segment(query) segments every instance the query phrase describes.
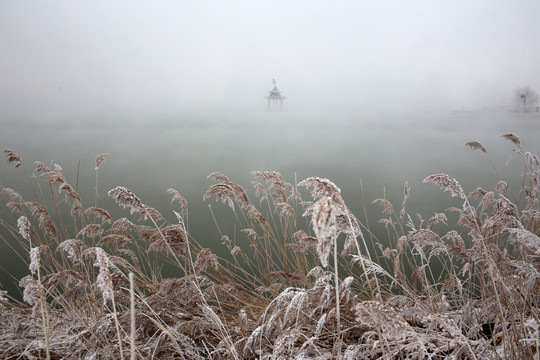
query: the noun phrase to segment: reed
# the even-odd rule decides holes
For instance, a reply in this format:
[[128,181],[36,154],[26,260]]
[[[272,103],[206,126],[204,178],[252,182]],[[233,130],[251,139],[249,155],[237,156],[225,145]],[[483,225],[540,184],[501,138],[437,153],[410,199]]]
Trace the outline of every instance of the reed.
[[[311,177],[292,185],[275,171],[253,171],[253,190],[246,190],[221,173],[209,174],[215,182],[204,195],[204,200],[230,209],[242,238],[222,233],[222,245],[229,255],[218,257],[219,249],[204,248],[188,230],[188,203],[178,190],[168,188],[177,221],[172,223],[131,191],[118,185],[107,194],[130,213],[115,219],[112,209],[99,208],[98,168],[107,157],[105,153],[96,159],[95,195],[89,208],[67,181],[59,164],[50,168],[37,161],[34,176],[28,176],[34,198],[27,200],[8,187],[1,188],[1,237],[31,272],[19,281],[25,298],[19,300],[0,291],[0,358],[13,359],[48,358],[233,359],[537,359],[540,355],[540,254],[539,157],[524,150],[520,140],[514,133],[501,136],[510,142],[513,154],[524,163],[519,194],[510,194],[509,185],[501,179],[494,189],[477,188],[467,192],[457,180],[446,174],[427,175],[424,186],[438,186],[463,205],[414,221],[406,204],[411,194],[406,182],[400,207],[395,207],[384,197],[373,202],[383,208],[379,227],[385,227],[385,238],[377,237],[367,221],[360,221],[348,208],[337,185],[327,179]],[[24,169],[26,163],[12,150],[5,150],[8,163]],[[480,152],[496,168],[487,148],[473,140],[465,145]],[[167,278],[158,270],[164,262],[177,269],[178,276]],[[213,217],[218,229],[221,219]]]

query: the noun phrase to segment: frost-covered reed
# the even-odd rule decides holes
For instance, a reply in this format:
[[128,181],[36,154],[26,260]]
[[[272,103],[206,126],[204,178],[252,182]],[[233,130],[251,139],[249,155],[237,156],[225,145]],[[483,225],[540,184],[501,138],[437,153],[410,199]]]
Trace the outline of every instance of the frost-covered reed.
[[[87,206],[67,180],[58,164],[50,168],[39,162],[35,163],[37,177],[29,177],[35,196],[30,202],[8,187],[1,188],[2,231],[13,252],[28,264],[29,274],[20,280],[23,303],[0,290],[0,358],[81,358],[107,359],[127,357],[127,348],[131,359],[335,359],[535,359],[539,357],[540,250],[539,161],[536,155],[526,152],[516,134],[503,134],[525,165],[518,194],[501,178],[493,189],[464,189],[458,180],[446,174],[427,175],[424,187],[434,184],[458,199],[461,205],[422,219],[412,215],[406,201],[411,197],[409,184],[404,185],[403,199],[398,210],[384,197],[372,202],[383,207],[379,227],[385,229],[387,238],[375,237],[375,227],[359,220],[348,208],[339,188],[328,179],[312,177],[295,184],[287,183],[277,171],[253,171],[253,194],[219,172],[208,176],[217,182],[208,189],[203,199],[232,210],[240,235],[221,233],[221,245],[228,255],[219,259],[220,249],[206,248],[196,242],[197,234],[188,233],[188,203],[178,190],[168,189],[174,209],[167,214],[178,220],[172,223],[125,187],[118,186],[107,193],[126,210],[125,217],[113,218],[111,209],[99,208],[97,171],[107,157],[106,153],[96,158],[96,196],[93,206]],[[493,163],[487,148],[475,140],[465,144]],[[158,270],[164,261],[176,267],[178,276],[167,278]],[[5,150],[8,163],[24,168],[24,162],[13,150]]]

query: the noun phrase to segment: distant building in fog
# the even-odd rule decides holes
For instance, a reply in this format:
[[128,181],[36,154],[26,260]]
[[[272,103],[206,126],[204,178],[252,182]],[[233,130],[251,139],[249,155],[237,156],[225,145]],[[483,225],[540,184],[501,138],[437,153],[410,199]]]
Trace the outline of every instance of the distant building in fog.
[[273,79],[273,84],[274,86],[272,90],[270,91],[268,96],[266,96],[268,108],[269,110],[274,109],[282,109],[283,107],[283,101],[285,98],[278,89],[276,85],[276,81],[277,80]]

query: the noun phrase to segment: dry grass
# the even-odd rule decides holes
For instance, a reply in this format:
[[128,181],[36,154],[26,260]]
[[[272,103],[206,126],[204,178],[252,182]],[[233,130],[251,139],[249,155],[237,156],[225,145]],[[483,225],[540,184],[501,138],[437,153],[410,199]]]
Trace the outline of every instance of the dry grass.
[[[303,200],[297,186],[285,182],[278,172],[254,172],[255,202],[250,199],[247,191],[219,172],[210,175],[216,182],[203,197],[229,206],[245,239],[237,244],[224,233],[221,238],[230,255],[220,259],[210,249],[201,247],[187,230],[188,204],[176,189],[167,190],[177,204],[176,223],[168,223],[160,213],[147,205],[131,191],[119,186],[107,193],[120,205],[130,210],[130,218],[114,219],[107,210],[94,206],[84,207],[81,198],[66,180],[59,165],[50,168],[36,162],[37,179],[32,179],[35,198],[28,202],[10,188],[2,188],[2,230],[9,235],[8,245],[29,267],[29,275],[21,279],[25,305],[0,292],[0,357],[7,359],[68,358],[114,359],[334,359],[539,359],[540,248],[539,157],[524,151],[517,135],[505,134],[503,138],[513,143],[513,153],[523,159],[524,169],[520,194],[509,195],[507,183],[500,181],[494,190],[478,188],[467,194],[457,180],[445,174],[429,175],[424,182],[433,183],[463,201],[463,205],[415,223],[407,213],[408,183],[399,214],[385,198],[374,201],[383,207],[382,224],[386,227],[388,239],[377,239],[348,209],[338,187],[327,179],[308,178],[297,185],[310,189],[313,202]],[[166,279],[156,270],[163,261],[177,267],[181,276]],[[5,150],[8,162],[24,169],[23,161],[13,150]],[[96,159],[96,206],[98,198],[97,168],[107,158],[105,153]],[[470,142],[465,145],[490,155],[480,142]],[[445,223],[452,230],[439,233],[435,231],[437,223]]]

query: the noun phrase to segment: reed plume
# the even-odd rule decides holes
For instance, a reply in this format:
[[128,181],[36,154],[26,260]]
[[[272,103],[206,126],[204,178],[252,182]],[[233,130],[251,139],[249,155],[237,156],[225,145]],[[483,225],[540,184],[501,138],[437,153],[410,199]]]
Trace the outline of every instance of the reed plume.
[[477,141],[470,141],[472,142],[467,142],[465,145],[469,147],[473,150],[479,150],[484,153],[488,153],[487,152],[486,148],[479,142]]
[[7,149],[3,151],[6,154],[8,163],[15,163],[15,166],[16,168],[22,165],[22,161],[21,157],[12,150],[8,149]]
[[[539,326],[540,243],[539,162],[537,155],[526,152],[516,134],[506,134],[501,137],[512,142],[514,155],[524,163],[519,195],[512,182],[498,179],[495,186],[476,186],[467,193],[457,180],[443,173],[426,177],[423,183],[432,183],[463,201],[464,205],[417,217],[411,203],[410,183],[405,183],[402,200],[396,206],[384,195],[372,203],[381,208],[381,222],[374,225],[358,220],[346,205],[340,188],[329,179],[310,177],[295,185],[287,183],[278,171],[254,171],[253,190],[256,201],[251,202],[248,192],[220,172],[209,175],[218,182],[209,188],[203,199],[214,198],[234,211],[233,234],[218,228],[220,240],[207,249],[188,231],[187,202],[174,188],[166,191],[180,207],[172,224],[159,211],[144,204],[132,191],[120,186],[109,191],[109,196],[137,217],[120,219],[103,207],[82,207],[83,200],[67,181],[62,167],[54,163],[51,169],[38,161],[30,184],[46,184],[51,194],[35,191],[35,201],[24,201],[16,191],[2,186],[0,224],[2,236],[26,264],[26,274],[19,281],[25,305],[16,302],[10,294],[0,290],[0,358],[126,358],[123,348],[129,344],[131,358],[225,359],[445,359],[536,359],[540,353]],[[14,152],[7,150],[8,161],[18,167],[22,162]],[[465,144],[485,154],[486,148],[475,140]],[[174,272],[166,275],[159,270],[166,264],[174,264]],[[298,187],[313,197],[313,202],[304,201]],[[106,159],[105,153],[96,159],[96,169]]]

